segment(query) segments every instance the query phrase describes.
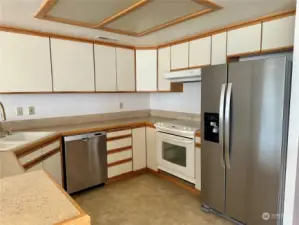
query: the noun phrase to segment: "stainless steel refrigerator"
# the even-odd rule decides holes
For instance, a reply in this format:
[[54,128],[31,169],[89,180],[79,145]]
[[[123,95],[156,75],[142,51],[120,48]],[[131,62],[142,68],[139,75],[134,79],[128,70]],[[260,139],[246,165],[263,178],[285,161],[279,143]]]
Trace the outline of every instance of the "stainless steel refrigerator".
[[203,209],[215,212],[237,223],[252,225],[277,225],[282,223],[284,183],[287,142],[287,134],[290,96],[291,64],[285,56],[265,59],[231,63],[203,68],[202,73],[202,100],[201,104],[202,114],[202,147],[201,151],[202,157],[202,197]]

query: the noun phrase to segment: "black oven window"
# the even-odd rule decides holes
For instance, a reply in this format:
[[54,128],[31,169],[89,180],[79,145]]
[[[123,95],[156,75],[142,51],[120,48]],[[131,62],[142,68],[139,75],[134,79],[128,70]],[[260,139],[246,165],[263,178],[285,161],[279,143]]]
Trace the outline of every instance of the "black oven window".
[[186,161],[186,148],[181,146],[175,145],[165,142],[163,142],[163,147],[162,145],[163,151],[163,159],[170,162],[181,166],[186,167],[187,162]]

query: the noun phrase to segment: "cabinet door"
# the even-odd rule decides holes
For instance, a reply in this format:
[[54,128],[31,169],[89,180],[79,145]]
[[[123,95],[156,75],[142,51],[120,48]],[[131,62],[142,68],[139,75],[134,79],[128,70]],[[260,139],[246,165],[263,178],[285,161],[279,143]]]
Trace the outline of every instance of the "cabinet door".
[[51,62],[50,57],[50,51],[49,38],[5,32],[0,32],[0,92],[52,92]]
[[199,67],[209,65],[211,64],[211,36],[210,36],[208,37],[207,37],[191,41],[189,44],[189,67]]
[[52,64],[53,74],[53,81],[54,91],[68,92],[69,91],[95,91],[94,69],[93,50],[93,44],[71,41],[55,39],[51,39]]
[[226,54],[227,34],[225,31],[224,33],[220,33],[212,36],[212,46],[211,65],[225,64],[226,62]]
[[171,87],[170,85],[170,81],[165,79],[164,77],[164,73],[169,72],[170,72],[170,47],[165,47],[167,48],[162,48],[158,50],[158,90],[161,91],[170,91]]
[[195,151],[196,151],[195,154],[195,188],[199,190],[201,190],[201,148],[196,148]]
[[185,42],[187,43],[178,44],[173,46],[171,46],[171,70],[179,69],[184,68],[188,68],[189,46],[189,42]]
[[147,152],[147,168],[151,169],[155,171],[159,170],[158,169],[157,160],[157,155],[156,138],[156,128],[146,127],[146,134]]
[[140,127],[142,128],[137,128],[132,130],[133,140],[133,171],[140,170],[138,169],[146,168],[146,138],[145,127]]
[[62,186],[62,166],[61,157],[61,153],[60,151],[56,153],[48,158],[47,158],[42,162],[42,166],[45,171],[47,172],[53,177],[56,182]]
[[246,53],[256,52],[261,50],[261,23],[258,24],[241,28],[229,31],[228,30],[227,36],[228,40],[227,41],[227,55],[232,55]]
[[135,55],[134,50],[120,48],[116,48],[117,66],[117,85],[118,91],[135,91]]
[[293,46],[294,44],[294,40],[295,20],[295,16],[291,16],[283,18],[266,22],[263,23],[263,27],[262,46],[262,50],[268,50],[280,48]]
[[136,50],[136,87],[137,91],[156,91],[157,89],[157,50]]
[[95,72],[96,76],[95,75],[96,85],[96,91],[111,92],[109,91],[113,92],[117,91],[116,76],[116,51],[114,47],[105,46],[99,45],[94,45],[95,68]]

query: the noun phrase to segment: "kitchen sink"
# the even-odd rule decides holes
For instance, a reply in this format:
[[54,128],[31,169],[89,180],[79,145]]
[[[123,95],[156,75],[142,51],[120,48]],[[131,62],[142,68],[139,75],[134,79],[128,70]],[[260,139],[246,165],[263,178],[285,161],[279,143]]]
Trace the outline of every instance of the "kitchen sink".
[[4,142],[1,141],[0,144],[0,151],[6,151],[11,149],[17,146],[18,145],[20,144],[18,143]]
[[15,133],[11,135],[5,137],[1,139],[0,140],[0,141],[9,142],[29,142],[37,140],[50,134],[52,133],[50,132],[18,132],[20,133]]
[[21,146],[25,144],[39,140],[39,139],[47,136],[53,134],[52,132],[18,132],[0,139],[0,151],[8,151]]

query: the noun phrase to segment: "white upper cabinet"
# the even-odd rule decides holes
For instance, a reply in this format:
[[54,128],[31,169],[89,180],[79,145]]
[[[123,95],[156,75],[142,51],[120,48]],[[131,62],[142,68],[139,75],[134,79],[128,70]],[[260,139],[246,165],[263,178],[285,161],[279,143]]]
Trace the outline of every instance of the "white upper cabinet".
[[170,91],[171,87],[170,85],[170,81],[165,79],[164,77],[164,73],[169,72],[170,72],[170,47],[165,47],[167,48],[162,48],[158,50],[158,90],[161,91]]
[[0,92],[52,92],[51,64],[50,55],[49,38],[5,32],[0,32]]
[[96,91],[111,92],[109,91],[113,92],[117,91],[116,64],[116,49],[113,47],[98,45],[94,45],[95,67],[95,73]]
[[194,40],[189,43],[189,67],[199,67],[212,64],[211,63],[211,36],[207,37]]
[[117,83],[118,91],[135,91],[135,57],[134,50],[121,48],[116,48],[117,68]]
[[136,50],[136,87],[137,91],[157,91],[157,50]]
[[262,50],[265,50],[274,49],[292,46],[294,45],[294,38],[295,20],[295,16],[290,16],[284,18],[266,22],[263,23],[262,47]]
[[220,33],[212,36],[212,46],[211,55],[212,53],[211,60],[211,65],[225,64],[226,62],[226,54],[227,34],[225,31],[224,33]]
[[137,128],[132,130],[133,146],[133,171],[135,171],[141,169],[146,168],[146,132],[145,127],[140,127],[142,128]]
[[262,50],[261,49],[261,23],[258,24],[241,28],[229,31],[228,30],[227,36],[228,40],[227,41],[227,55],[231,55],[238,54],[254,52]]
[[171,46],[171,70],[179,69],[184,68],[188,68],[189,62],[188,63],[189,53],[189,43],[187,42],[185,43],[179,44]]
[[69,91],[95,91],[94,68],[93,49],[93,45],[88,43],[79,42],[63,40],[55,39],[51,39],[52,64],[53,74],[53,85],[54,91],[62,91],[60,92]]

